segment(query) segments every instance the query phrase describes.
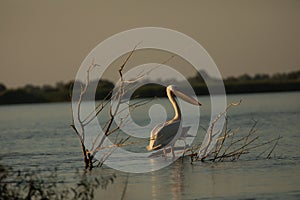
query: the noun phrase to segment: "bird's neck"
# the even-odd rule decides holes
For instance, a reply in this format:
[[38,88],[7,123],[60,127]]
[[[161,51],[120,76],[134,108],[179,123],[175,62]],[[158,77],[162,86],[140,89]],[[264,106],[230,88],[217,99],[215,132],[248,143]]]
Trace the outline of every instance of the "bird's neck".
[[170,101],[173,106],[175,114],[174,118],[173,119],[173,120],[177,120],[181,119],[181,111],[175,99],[173,94],[170,92],[168,92],[167,95]]

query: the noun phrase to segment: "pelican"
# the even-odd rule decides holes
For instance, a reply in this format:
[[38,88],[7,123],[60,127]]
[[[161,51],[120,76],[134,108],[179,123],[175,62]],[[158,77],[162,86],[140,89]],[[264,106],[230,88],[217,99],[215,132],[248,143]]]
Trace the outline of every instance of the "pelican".
[[166,89],[167,95],[174,109],[175,115],[172,119],[164,123],[158,125],[151,131],[149,144],[146,148],[148,151],[162,149],[163,147],[163,152],[166,159],[166,147],[170,146],[173,157],[174,158],[175,157],[174,150],[173,148],[176,141],[181,137],[182,133],[187,132],[183,130],[181,122],[181,112],[179,107],[174,97],[178,97],[187,102],[194,105],[201,106],[201,103],[185,94],[181,91],[175,86],[173,85],[169,85]]

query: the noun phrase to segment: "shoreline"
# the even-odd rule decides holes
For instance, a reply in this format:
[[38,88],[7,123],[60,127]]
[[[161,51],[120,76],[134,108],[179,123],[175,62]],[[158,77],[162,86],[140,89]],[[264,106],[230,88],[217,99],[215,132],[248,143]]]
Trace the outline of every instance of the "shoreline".
[[[27,102],[9,103],[3,104],[5,103],[0,103],[0,107],[3,106],[9,106],[22,105],[39,104],[39,105],[46,104],[66,103],[71,103],[71,101],[70,100],[66,100],[64,101],[53,101],[35,102]],[[259,92],[242,92],[232,93],[226,92],[226,95],[235,95],[244,94],[248,95],[255,94],[262,94],[279,93],[285,93],[300,92],[299,88],[298,90],[279,90]],[[136,97],[132,99],[142,99],[159,98],[167,98],[167,96],[156,96],[152,97]],[[197,94],[197,96],[207,96],[210,94]],[[104,99],[102,99],[97,99],[94,101],[100,101]]]

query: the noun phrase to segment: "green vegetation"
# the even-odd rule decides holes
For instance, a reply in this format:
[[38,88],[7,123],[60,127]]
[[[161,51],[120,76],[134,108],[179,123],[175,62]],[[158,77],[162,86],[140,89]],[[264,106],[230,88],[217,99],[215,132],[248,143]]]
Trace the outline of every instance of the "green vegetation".
[[277,73],[272,76],[270,76],[266,74],[258,74],[252,77],[246,74],[236,78],[232,77],[227,78],[225,81],[226,92],[229,94],[234,93],[249,93],[268,92],[291,91],[299,91],[300,89],[300,71],[295,71],[297,72],[283,73]]
[[[246,74],[236,77],[229,77],[224,80],[226,91],[227,94],[242,93],[274,92],[287,91],[300,91],[300,70],[288,73],[277,73],[273,75],[259,74],[252,76]],[[70,101],[72,89],[75,82],[71,81],[66,83],[60,82],[56,84],[56,86],[45,85],[41,87],[31,85],[27,85],[21,88],[13,89],[7,89],[3,83],[0,83],[0,104],[36,103],[51,102],[59,102]],[[162,97],[166,96],[164,87],[154,84],[149,84],[140,88],[134,92],[133,96],[139,98],[158,97]],[[202,76],[199,73],[188,79],[195,91],[196,95],[208,95],[209,93],[206,85],[202,77],[204,75],[206,79],[213,84],[216,80],[208,76],[205,72],[201,72]],[[100,80],[97,87],[95,98],[97,100],[104,99],[114,87],[113,83],[107,80]]]
[[[300,91],[300,71],[295,72],[285,73],[278,73],[271,76],[266,74],[257,74],[252,76],[245,74],[238,77],[229,77],[224,80],[225,89],[227,94],[246,93],[274,92],[289,91]],[[202,76],[214,87],[218,87],[218,81],[208,76],[205,72],[201,72],[202,77],[199,73],[192,77],[188,79],[189,83],[190,83],[194,90],[196,95],[208,95],[209,93],[208,89],[204,80]],[[140,88],[134,92],[133,97],[162,97],[166,96],[164,87],[156,84],[149,84]]]
[[89,200],[94,199],[95,192],[98,188],[105,189],[111,184],[113,184],[116,178],[116,174],[102,175],[97,177],[90,174],[76,172],[75,183],[71,184],[70,183],[66,184],[58,175],[57,169],[43,170],[30,170],[16,171],[6,166],[0,165],[0,199],[7,200],[21,199],[27,200],[34,199],[39,200],[58,199],[56,200],[64,199],[68,199]]
[[[57,102],[63,102],[71,100],[71,96],[72,90],[74,84],[74,80],[66,83],[60,82],[56,84],[56,86],[45,85],[41,87],[37,86],[29,85],[25,85],[24,87],[15,89],[7,89],[4,84],[0,84],[0,104],[11,104],[30,103],[34,103]],[[106,80],[101,80],[98,84],[96,93],[95,97],[97,100],[102,99],[107,96],[114,87],[114,84]]]

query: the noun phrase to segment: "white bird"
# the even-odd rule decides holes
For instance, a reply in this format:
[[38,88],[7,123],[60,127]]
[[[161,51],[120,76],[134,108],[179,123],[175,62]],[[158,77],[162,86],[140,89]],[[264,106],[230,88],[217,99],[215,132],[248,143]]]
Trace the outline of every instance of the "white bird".
[[182,133],[186,134],[186,131],[182,131],[181,116],[181,112],[179,107],[175,99],[174,100],[174,96],[178,97],[185,101],[194,105],[201,106],[201,103],[185,94],[181,91],[175,86],[171,85],[166,88],[167,94],[168,97],[174,109],[175,113],[175,114],[174,118],[164,123],[158,125],[151,131],[149,144],[146,148],[148,151],[161,149],[163,148],[165,158],[166,156],[166,148],[170,146],[173,157],[175,157],[174,150],[173,148],[176,141],[181,137],[182,137]]

